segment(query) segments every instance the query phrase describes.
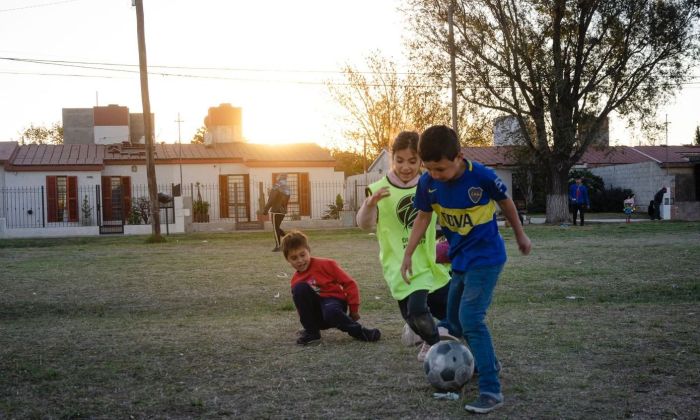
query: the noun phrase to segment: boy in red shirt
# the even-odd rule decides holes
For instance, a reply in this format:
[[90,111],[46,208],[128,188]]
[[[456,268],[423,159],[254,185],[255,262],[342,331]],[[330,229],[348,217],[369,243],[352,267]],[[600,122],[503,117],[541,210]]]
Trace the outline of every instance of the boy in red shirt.
[[307,237],[299,231],[291,231],[281,240],[281,249],[285,258],[296,271],[291,280],[292,296],[304,330],[297,340],[297,344],[305,345],[320,341],[320,329],[337,328],[358,340],[371,342],[378,341],[381,335],[379,330],[365,328],[357,322],[360,318],[359,311],[360,300],[358,285],[334,260],[314,257],[311,256]]

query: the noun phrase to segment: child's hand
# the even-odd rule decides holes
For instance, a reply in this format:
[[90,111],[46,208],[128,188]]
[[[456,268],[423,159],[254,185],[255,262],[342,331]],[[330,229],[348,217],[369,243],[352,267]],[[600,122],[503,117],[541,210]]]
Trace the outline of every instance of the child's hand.
[[358,321],[360,318],[360,314],[357,312],[350,312],[349,317],[354,321]]
[[412,276],[413,275],[412,270],[412,260],[410,256],[406,257],[405,255],[400,269],[400,271],[402,276],[405,283],[410,284],[410,276]]
[[373,194],[370,197],[368,201],[368,205],[372,206],[376,206],[378,202],[379,201],[384,198],[390,196],[389,187],[386,187],[386,186],[379,189]]

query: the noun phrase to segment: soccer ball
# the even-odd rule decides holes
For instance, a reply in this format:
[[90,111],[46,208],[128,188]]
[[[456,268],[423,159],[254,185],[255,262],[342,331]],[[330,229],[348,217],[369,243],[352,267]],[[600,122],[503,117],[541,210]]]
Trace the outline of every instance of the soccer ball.
[[451,341],[441,341],[433,345],[430,349],[424,362],[424,367],[428,382],[440,391],[455,391],[460,389],[466,384],[473,374],[474,368],[474,359],[470,351],[466,346],[459,342],[450,340]]
[[408,324],[404,324],[404,326],[401,338],[401,342],[406,346],[414,346],[423,342],[423,339],[412,330]]

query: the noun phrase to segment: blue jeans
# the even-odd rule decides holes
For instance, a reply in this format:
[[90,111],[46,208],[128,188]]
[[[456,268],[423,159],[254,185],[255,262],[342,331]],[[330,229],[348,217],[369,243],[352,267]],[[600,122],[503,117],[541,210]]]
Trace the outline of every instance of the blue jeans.
[[499,265],[475,268],[465,272],[453,272],[448,296],[447,313],[448,320],[456,334],[464,336],[474,356],[476,367],[479,373],[479,385],[480,393],[487,394],[500,398],[501,390],[496,361],[496,357],[490,333],[485,322],[486,312],[491,303],[495,287],[499,276],[503,268],[503,264]]

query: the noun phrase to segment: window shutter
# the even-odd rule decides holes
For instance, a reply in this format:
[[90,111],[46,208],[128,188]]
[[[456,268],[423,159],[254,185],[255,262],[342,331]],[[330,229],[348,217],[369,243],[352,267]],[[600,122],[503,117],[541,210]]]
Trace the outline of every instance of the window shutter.
[[47,202],[47,222],[57,222],[57,201],[56,180],[56,176],[46,176]]
[[228,203],[229,205],[228,184],[228,175],[219,175],[219,187],[220,201],[219,199],[220,205],[220,218],[226,218],[230,217],[229,214],[229,208]]
[[131,185],[130,177],[128,176],[121,177],[122,197],[122,209],[123,207],[122,213],[124,216],[124,220],[128,220],[129,216],[131,212],[132,202]]
[[251,220],[251,215],[250,211],[251,207],[250,190],[250,180],[248,174],[243,174],[244,197],[245,203],[243,203],[245,210],[247,220]]
[[66,176],[67,182],[67,192],[68,220],[71,222],[77,222],[79,218],[78,211],[78,207],[77,176]]
[[108,221],[112,220],[112,211],[111,188],[111,177],[101,176],[102,192],[102,215],[104,221]]
[[300,216],[311,216],[310,207],[310,188],[309,173],[299,173],[299,200]]

